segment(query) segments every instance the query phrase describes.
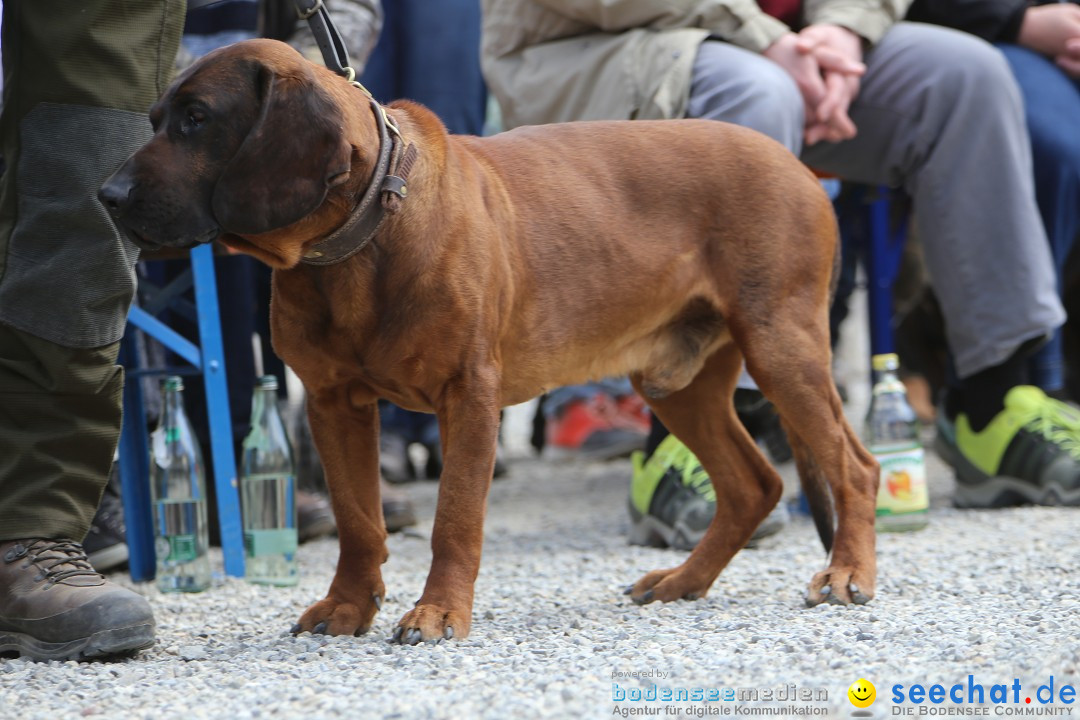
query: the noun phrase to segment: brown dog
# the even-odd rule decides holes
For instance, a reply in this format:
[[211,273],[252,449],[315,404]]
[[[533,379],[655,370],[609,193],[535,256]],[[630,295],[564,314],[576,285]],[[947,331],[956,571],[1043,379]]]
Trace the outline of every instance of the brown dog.
[[[838,236],[831,205],[815,178],[784,147],[752,131],[713,121],[597,122],[524,128],[486,138],[449,136],[434,114],[408,101],[382,108],[345,80],[274,41],[254,40],[212,52],[181,75],[150,112],[156,134],[105,183],[99,196],[121,226],[141,245],[183,247],[217,239],[274,267],[273,330],[275,348],[307,387],[312,431],[324,465],[340,532],[341,555],[329,594],[304,612],[295,630],[351,635],[369,630],[385,592],[379,568],[387,557],[378,486],[378,398],[438,415],[445,461],[432,537],[433,560],[423,596],[400,621],[394,639],[408,643],[468,635],[501,407],[529,399],[551,387],[627,374],[664,424],[691,448],[715,482],[717,513],[703,540],[679,567],[647,573],[631,589],[635,602],[700,598],[781,496],[781,481],[738,421],[730,399],[743,361],[786,422],[804,485],[820,506],[825,476],[835,498],[837,526],[829,567],[812,578],[807,601],[867,602],[875,587],[874,514],[877,466],[846,422],[831,378],[827,310]],[[828,548],[833,527],[828,519],[818,525]]]

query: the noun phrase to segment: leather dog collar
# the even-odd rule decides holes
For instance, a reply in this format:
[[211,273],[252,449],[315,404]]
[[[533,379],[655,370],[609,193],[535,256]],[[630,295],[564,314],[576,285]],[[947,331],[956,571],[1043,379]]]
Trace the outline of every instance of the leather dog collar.
[[411,144],[402,152],[402,140],[396,126],[379,103],[372,98],[370,102],[378,127],[380,139],[379,153],[372,179],[360,201],[343,225],[326,238],[308,247],[300,261],[305,264],[321,266],[339,263],[351,257],[365,247],[375,235],[387,213],[396,213],[407,194],[406,180],[417,153],[415,146]]

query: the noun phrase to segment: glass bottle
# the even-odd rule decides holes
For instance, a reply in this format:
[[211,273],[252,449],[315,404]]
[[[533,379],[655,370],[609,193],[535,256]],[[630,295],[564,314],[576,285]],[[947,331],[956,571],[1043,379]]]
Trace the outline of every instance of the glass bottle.
[[160,423],[150,436],[151,452],[150,464],[151,488],[154,522],[157,587],[164,592],[195,592],[204,590],[210,585],[211,573],[208,552],[207,502],[204,465],[199,444],[184,410],[182,378],[170,375],[162,384],[163,399]]
[[866,424],[866,440],[870,451],[881,465],[881,471],[876,510],[876,526],[879,531],[909,531],[924,528],[928,521],[928,495],[924,452],[920,439],[918,418],[907,400],[905,387],[897,375],[899,364],[896,354],[880,354],[871,358],[876,377]]
[[278,407],[276,377],[266,374],[258,379],[253,397],[250,432],[243,442],[240,481],[245,554],[245,579],[251,582],[284,586],[295,585],[299,578],[296,554],[298,543],[295,476],[292,450]]

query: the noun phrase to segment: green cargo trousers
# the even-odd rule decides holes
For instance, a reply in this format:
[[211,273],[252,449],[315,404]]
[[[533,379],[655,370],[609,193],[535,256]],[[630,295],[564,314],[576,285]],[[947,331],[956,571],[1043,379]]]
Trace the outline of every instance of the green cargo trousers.
[[86,535],[107,480],[120,431],[123,372],[115,363],[135,285],[136,248],[120,237],[95,195],[100,184],[152,134],[145,114],[169,82],[183,25],[186,0],[10,0],[3,5],[4,106],[0,124],[0,146],[6,166],[0,185],[0,541],[33,537],[82,540]]

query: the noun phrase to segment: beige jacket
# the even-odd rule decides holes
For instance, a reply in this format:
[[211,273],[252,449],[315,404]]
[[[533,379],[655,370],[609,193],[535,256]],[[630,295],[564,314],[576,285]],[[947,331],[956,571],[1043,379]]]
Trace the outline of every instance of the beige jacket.
[[[692,66],[699,44],[708,37],[718,38],[760,53],[790,28],[762,12],[754,0],[483,0],[484,19],[482,65],[487,84],[502,108],[504,127],[576,120],[677,118],[685,115],[689,94]],[[910,0],[804,0],[806,22],[846,26],[873,44],[903,15]]]

